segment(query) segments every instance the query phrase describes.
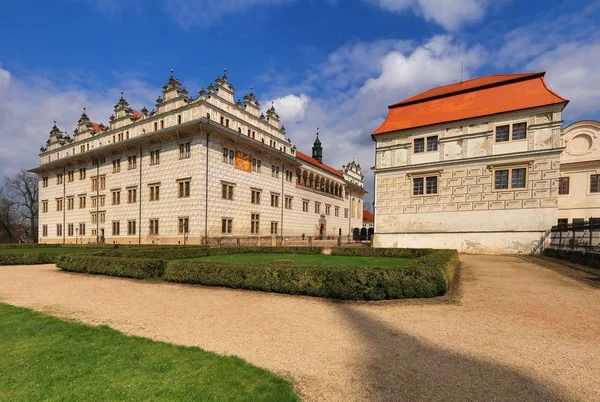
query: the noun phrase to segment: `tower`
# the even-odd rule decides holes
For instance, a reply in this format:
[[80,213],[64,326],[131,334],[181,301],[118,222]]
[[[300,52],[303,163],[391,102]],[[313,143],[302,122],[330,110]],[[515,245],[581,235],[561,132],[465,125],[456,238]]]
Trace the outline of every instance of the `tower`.
[[316,160],[322,163],[323,150],[321,144],[321,140],[320,142],[319,137],[318,128],[317,131],[316,138],[315,140],[312,149],[312,157]]

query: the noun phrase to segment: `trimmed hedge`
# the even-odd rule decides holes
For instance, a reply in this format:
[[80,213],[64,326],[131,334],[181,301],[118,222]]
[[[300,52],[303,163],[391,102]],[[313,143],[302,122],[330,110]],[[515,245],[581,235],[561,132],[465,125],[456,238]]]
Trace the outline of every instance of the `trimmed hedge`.
[[83,255],[64,255],[57,260],[56,265],[65,271],[107,275],[140,279],[162,278],[164,274],[166,264],[164,260],[139,258],[137,259],[113,257],[106,257]]
[[322,254],[324,247],[229,247],[224,247],[222,248],[209,248],[210,252],[209,255],[219,255],[242,254],[305,254]]
[[414,249],[408,248],[404,249],[392,248],[381,248],[359,247],[337,247],[332,249],[331,255],[343,256],[372,257],[381,257],[404,258],[419,258],[434,252],[434,249]]
[[33,248],[31,249],[38,248],[49,248],[60,247],[63,245],[59,244],[54,244],[32,243],[2,243],[4,244],[0,244],[0,249],[18,249]]
[[46,264],[50,264],[55,263],[59,255],[55,253],[38,253],[32,252],[30,253],[14,253],[0,254],[0,265],[25,265]]
[[549,248],[545,248],[543,252],[545,256],[553,258],[567,260],[574,263],[588,266],[596,269],[600,269],[600,255],[593,253],[588,253],[576,250],[558,250]]
[[245,265],[221,262],[179,261],[168,262],[164,277],[167,281],[256,290],[292,294],[298,294],[332,298],[356,300],[375,300],[440,296],[448,292],[459,262],[456,250],[438,250],[413,261],[406,265],[394,267],[325,267],[315,266]]
[[118,249],[108,250],[101,250],[94,253],[94,256],[116,257],[123,258],[148,258],[171,259],[180,259],[187,258],[202,257],[210,255],[210,248],[206,246],[185,246],[181,247],[177,246],[171,247],[173,246],[159,247],[155,246],[151,248],[141,249],[126,249],[122,250]]

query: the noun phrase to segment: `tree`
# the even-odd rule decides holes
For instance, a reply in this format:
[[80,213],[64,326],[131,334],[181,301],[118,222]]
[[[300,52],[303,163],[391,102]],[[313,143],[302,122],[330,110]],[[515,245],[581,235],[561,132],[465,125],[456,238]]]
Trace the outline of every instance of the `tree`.
[[15,242],[15,236],[16,222],[17,220],[15,212],[15,207],[14,203],[10,198],[6,196],[4,189],[0,186],[0,242]]
[[19,222],[27,239],[32,241],[37,242],[38,238],[38,180],[37,175],[22,170],[11,178],[5,178],[5,186],[8,191],[8,196],[15,205]]

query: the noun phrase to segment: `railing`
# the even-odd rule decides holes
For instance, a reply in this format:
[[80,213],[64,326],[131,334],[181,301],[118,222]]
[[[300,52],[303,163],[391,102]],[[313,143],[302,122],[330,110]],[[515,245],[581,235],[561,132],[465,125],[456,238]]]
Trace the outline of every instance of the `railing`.
[[545,242],[547,248],[557,249],[574,250],[587,252],[600,253],[600,219],[590,219],[589,221],[577,223],[553,226],[550,232],[550,240]]

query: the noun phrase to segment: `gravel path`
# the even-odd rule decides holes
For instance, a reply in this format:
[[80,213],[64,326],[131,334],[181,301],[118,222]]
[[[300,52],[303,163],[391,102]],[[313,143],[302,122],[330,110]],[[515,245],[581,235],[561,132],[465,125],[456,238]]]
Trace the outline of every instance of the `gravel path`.
[[402,302],[344,303],[312,298],[163,283],[155,283],[61,272],[52,265],[19,267],[0,267],[0,301],[94,324],[107,324],[126,333],[186,345],[194,345],[223,354],[233,354],[290,378],[306,401],[369,401],[428,400],[432,401],[499,400],[513,401],[600,400],[600,291],[550,270],[515,257],[463,255],[463,296],[460,304],[418,304]]

